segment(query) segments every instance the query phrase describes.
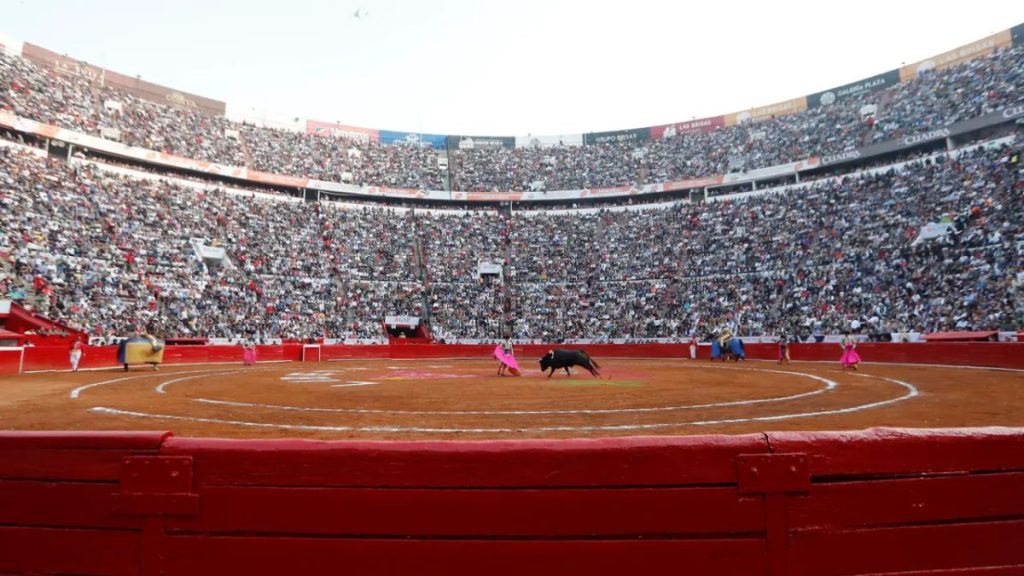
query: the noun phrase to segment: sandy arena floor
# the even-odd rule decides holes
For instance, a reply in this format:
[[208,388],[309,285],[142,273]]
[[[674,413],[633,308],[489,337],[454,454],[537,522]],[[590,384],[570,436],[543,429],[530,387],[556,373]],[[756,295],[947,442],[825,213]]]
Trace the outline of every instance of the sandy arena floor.
[[497,377],[495,360],[352,360],[314,364],[274,363],[248,367],[228,365],[165,367],[155,372],[145,367],[76,373],[57,372],[0,377],[0,430],[171,430],[180,436],[250,437],[299,437],[325,439],[470,439],[743,433],[771,430],[837,430],[887,426],[913,427],[1024,426],[1024,371],[897,365],[865,364],[858,372],[840,371],[838,364],[798,363],[781,366],[764,361],[728,362],[601,358],[602,379],[576,368],[571,378],[561,371],[549,380],[539,372],[533,359],[520,359],[527,369],[523,377]]

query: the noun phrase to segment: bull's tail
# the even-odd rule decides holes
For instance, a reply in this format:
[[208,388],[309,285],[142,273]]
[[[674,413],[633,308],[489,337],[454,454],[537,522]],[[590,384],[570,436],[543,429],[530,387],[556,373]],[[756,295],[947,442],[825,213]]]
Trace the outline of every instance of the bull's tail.
[[600,365],[591,357],[586,352],[586,351],[581,350],[582,354],[588,359],[595,368],[600,368]]

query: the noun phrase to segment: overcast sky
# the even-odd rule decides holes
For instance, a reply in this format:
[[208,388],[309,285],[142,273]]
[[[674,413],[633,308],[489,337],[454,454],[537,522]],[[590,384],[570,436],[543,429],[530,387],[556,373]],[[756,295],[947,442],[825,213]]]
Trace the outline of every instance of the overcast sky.
[[241,106],[350,125],[406,131],[482,135],[563,134],[649,126],[733,112],[823,90],[929,57],[1024,22],[1024,2],[979,0],[968,2],[876,0],[838,1],[729,1],[632,0],[617,2],[573,0],[293,0],[288,2],[193,0],[0,0],[0,32],[119,72]]

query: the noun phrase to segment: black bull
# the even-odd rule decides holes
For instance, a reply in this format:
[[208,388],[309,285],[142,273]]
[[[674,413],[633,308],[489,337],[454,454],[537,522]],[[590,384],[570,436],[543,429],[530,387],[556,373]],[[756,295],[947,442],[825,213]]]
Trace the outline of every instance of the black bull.
[[572,375],[568,368],[575,365],[583,367],[596,377],[600,377],[598,370],[599,366],[585,351],[581,350],[553,349],[546,354],[539,360],[542,371],[552,370],[548,375],[549,379],[557,369],[565,368],[567,374]]

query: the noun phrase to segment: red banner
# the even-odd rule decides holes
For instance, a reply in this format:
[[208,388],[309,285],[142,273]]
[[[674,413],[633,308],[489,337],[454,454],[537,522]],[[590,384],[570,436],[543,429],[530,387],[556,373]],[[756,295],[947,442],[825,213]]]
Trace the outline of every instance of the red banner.
[[657,139],[670,138],[678,135],[696,133],[710,132],[725,126],[725,116],[715,116],[717,117],[706,118],[671,124],[651,127],[651,139],[655,140]]

